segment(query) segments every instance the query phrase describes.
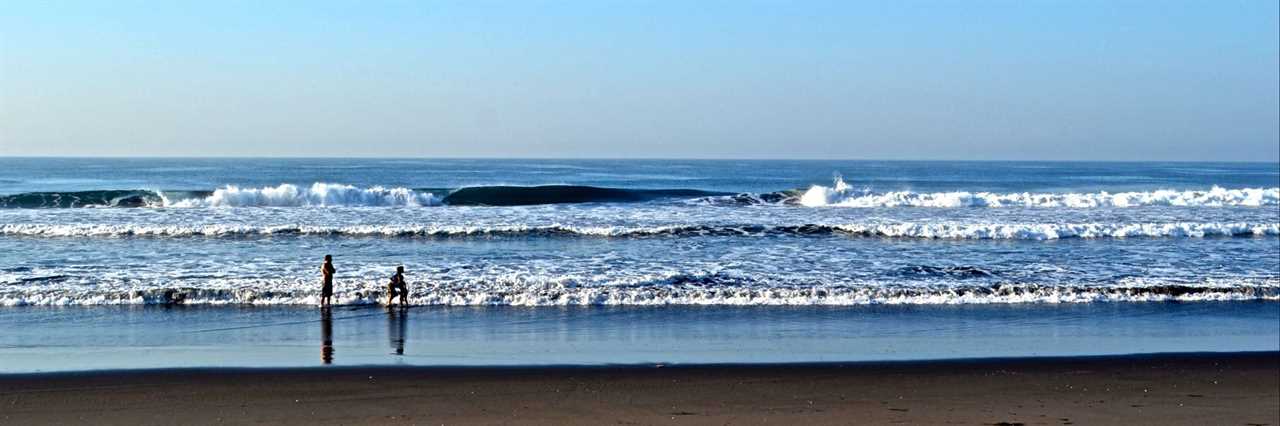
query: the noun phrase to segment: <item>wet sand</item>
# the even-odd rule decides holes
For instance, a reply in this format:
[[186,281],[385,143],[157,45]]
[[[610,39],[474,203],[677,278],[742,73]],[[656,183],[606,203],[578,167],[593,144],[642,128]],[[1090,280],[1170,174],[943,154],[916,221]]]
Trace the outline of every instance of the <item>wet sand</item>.
[[524,368],[338,367],[290,369],[203,369],[0,375],[0,424],[495,424],[1029,424],[1173,424],[1280,425],[1280,352],[1193,354],[829,364],[580,367]]

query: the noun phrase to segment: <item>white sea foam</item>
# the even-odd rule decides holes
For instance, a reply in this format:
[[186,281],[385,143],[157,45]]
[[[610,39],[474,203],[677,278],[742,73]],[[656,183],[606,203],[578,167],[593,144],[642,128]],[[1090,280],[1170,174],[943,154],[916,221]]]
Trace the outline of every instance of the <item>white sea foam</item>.
[[206,225],[93,224],[0,224],[0,235],[39,237],[123,237],[127,236],[150,237],[223,237],[284,235],[306,235],[372,237],[431,237],[569,235],[604,237],[619,237],[695,233],[707,228],[700,226],[669,226],[647,227],[544,225],[508,225],[486,226],[438,225],[364,225],[342,226],[280,225],[264,226],[228,224]]
[[321,183],[314,183],[308,188],[303,188],[290,184],[284,184],[274,187],[252,188],[243,188],[236,186],[227,186],[217,190],[207,197],[178,200],[165,200],[164,205],[170,207],[318,207],[341,206],[399,206],[412,207],[441,205],[440,199],[432,194],[418,192],[411,189],[399,187],[389,188],[378,186],[363,188],[348,185]]
[[899,238],[954,239],[1044,240],[1075,238],[1187,238],[1253,236],[1280,236],[1280,224],[1218,223],[1149,223],[1115,224],[1088,223],[1078,224],[998,224],[898,223],[900,224],[842,225],[835,227],[843,232],[857,235]]
[[767,225],[734,224],[724,225],[592,226],[558,224],[473,226],[453,225],[356,225],[346,226],[272,225],[268,226],[229,224],[200,225],[156,224],[0,224],[0,235],[32,237],[243,237],[280,235],[423,238],[514,236],[567,236],[618,238],[668,236],[745,236],[839,234],[876,238],[1039,240],[1082,238],[1179,238],[1280,236],[1280,223],[1203,223],[1185,222],[1163,223],[960,223],[935,222],[920,223],[882,223]]
[[801,205],[811,207],[928,207],[939,208],[984,207],[1083,208],[1157,206],[1204,207],[1242,206],[1255,207],[1280,205],[1280,188],[1258,188],[1226,189],[1216,186],[1206,191],[1193,191],[1161,190],[1141,192],[1046,193],[937,192],[931,193],[921,193],[909,191],[875,192],[864,189],[855,189],[837,177],[832,187],[813,185],[798,199]]
[[[411,283],[411,300],[418,305],[494,305],[527,306],[625,305],[650,306],[673,305],[804,306],[888,304],[967,304],[1197,301],[1280,300],[1280,278],[1212,279],[1200,282],[1163,281],[1155,279],[1128,279],[1110,284],[1054,284],[1008,283],[986,285],[926,282],[913,284],[870,282],[806,285],[802,283],[745,281],[711,275],[663,274],[644,276],[604,284],[576,276],[542,277],[515,275],[469,279],[435,278],[423,284]],[[197,285],[172,287],[138,282],[85,285],[47,284],[0,287],[0,306],[64,306],[87,305],[190,304],[308,305],[318,303],[318,291],[313,281],[286,279],[242,279],[238,280],[210,280]],[[381,281],[340,286],[334,300],[344,304],[373,304],[382,299]]]

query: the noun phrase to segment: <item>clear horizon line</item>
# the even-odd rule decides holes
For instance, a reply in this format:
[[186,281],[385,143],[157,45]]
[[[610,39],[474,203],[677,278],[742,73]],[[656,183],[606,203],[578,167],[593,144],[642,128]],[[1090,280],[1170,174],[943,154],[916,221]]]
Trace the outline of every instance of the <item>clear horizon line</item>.
[[486,156],[342,156],[334,155],[298,156],[266,155],[198,155],[192,156],[174,155],[0,155],[0,159],[322,159],[326,160],[337,159],[370,160],[387,159],[438,160],[494,160],[603,161],[631,160],[644,161],[837,161],[863,161],[916,162],[1033,162],[1056,163],[1235,163],[1258,164],[1280,164],[1280,160],[1145,160],[1111,159],[1100,160],[1068,159],[1053,160],[1039,159],[959,159],[937,158],[859,158],[853,157],[831,158],[793,157],[766,158],[758,157],[568,157],[542,156],[512,157]]

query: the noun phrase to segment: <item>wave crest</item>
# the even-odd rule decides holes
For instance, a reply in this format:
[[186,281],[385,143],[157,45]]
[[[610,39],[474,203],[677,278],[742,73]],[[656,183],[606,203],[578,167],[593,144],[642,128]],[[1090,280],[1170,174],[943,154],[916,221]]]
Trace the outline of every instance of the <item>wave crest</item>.
[[282,184],[276,187],[246,188],[231,185],[216,190],[207,197],[176,200],[165,200],[164,205],[168,207],[307,207],[364,206],[416,207],[442,205],[442,200],[430,193],[424,193],[401,187],[389,188],[378,186],[364,188],[339,184],[315,183],[306,189],[292,184]]
[[941,208],[984,207],[1081,208],[1159,206],[1202,207],[1242,206],[1255,207],[1280,205],[1280,188],[1260,188],[1226,189],[1216,186],[1206,191],[1189,191],[1161,190],[1145,192],[1045,193],[936,192],[932,193],[920,193],[908,191],[874,193],[868,189],[854,189],[837,176],[832,187],[813,185],[799,197],[798,204],[809,207],[926,207]]
[[103,190],[99,191],[53,192],[36,192],[7,195],[0,195],[0,208],[73,208],[96,207],[148,207],[159,206],[163,204],[163,197],[158,192],[143,190]]
[[[35,192],[0,196],[0,208],[149,207],[414,207],[447,205],[460,206],[513,206],[605,202],[639,202],[663,199],[720,196],[728,193],[690,189],[632,189],[569,185],[514,186],[475,186],[450,190],[442,189],[432,190],[377,186],[365,188],[344,184],[316,183],[304,188],[288,183],[276,186],[253,188],[230,185],[211,191],[106,190],[71,192]],[[433,191],[446,194],[438,197]]]
[[1227,189],[1215,186],[1208,190],[1161,190],[1141,192],[1051,193],[1000,193],[963,191],[923,193],[909,191],[875,192],[869,189],[855,189],[838,177],[832,186],[813,185],[809,189],[737,194],[693,189],[632,189],[569,185],[511,186],[482,186],[435,190],[377,186],[365,187],[317,182],[306,188],[291,184],[253,188],[230,185],[211,191],[104,190],[71,192],[34,192],[0,196],[0,208],[151,207],[386,207],[459,206],[515,206],[584,203],[617,203],[677,199],[693,205],[738,206],[763,205],[822,207],[860,207],[865,208],[922,207],[947,208],[977,207],[1082,208],[1160,206],[1193,207],[1245,207],[1280,206],[1280,188],[1255,188]]

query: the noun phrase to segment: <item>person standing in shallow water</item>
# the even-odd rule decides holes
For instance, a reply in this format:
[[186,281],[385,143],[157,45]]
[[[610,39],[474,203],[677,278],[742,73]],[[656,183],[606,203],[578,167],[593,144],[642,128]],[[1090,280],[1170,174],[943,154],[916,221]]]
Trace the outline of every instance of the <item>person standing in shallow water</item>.
[[322,274],[321,305],[322,307],[331,305],[331,299],[333,292],[333,277],[336,270],[332,264],[332,255],[325,255],[324,259],[324,263],[321,268]]
[[399,295],[401,307],[407,307],[407,286],[404,275],[404,266],[398,266],[396,273],[392,276],[388,285],[388,298],[387,307],[393,306],[395,297]]

